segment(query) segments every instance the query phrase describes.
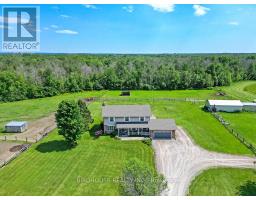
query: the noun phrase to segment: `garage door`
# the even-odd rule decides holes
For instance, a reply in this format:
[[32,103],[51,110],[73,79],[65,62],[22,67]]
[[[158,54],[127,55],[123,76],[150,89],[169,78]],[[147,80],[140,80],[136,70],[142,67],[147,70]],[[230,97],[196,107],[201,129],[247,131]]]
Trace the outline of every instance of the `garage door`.
[[155,132],[154,135],[154,139],[171,139],[171,133],[169,132]]

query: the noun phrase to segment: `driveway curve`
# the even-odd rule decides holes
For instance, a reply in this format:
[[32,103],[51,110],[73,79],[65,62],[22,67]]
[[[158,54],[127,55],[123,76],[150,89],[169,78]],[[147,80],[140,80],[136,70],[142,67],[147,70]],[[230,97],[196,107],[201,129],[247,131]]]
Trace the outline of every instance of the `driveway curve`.
[[153,147],[155,150],[155,156],[157,168],[159,172],[163,174],[168,182],[168,189],[162,193],[162,195],[175,196],[182,196],[186,195],[189,186],[194,177],[198,175],[202,170],[213,167],[225,167],[248,168],[254,168],[254,163],[253,163],[256,159],[251,157],[231,155],[227,154],[217,153],[208,151],[194,144],[190,138],[181,127],[178,127],[176,134],[176,140],[153,140]]

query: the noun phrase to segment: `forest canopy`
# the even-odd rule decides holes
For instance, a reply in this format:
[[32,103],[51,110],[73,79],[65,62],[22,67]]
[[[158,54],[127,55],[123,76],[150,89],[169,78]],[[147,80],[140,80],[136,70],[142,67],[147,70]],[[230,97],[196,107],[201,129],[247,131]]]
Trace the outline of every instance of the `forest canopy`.
[[193,89],[210,88],[216,86],[224,86],[229,85],[233,82],[244,80],[256,80],[256,54],[170,54],[148,55],[129,55],[85,54],[2,54],[0,57],[0,101],[5,102],[33,98],[47,97],[56,95],[67,92],[76,92],[86,90],[100,90],[105,89],[114,90],[127,89],[158,90]]

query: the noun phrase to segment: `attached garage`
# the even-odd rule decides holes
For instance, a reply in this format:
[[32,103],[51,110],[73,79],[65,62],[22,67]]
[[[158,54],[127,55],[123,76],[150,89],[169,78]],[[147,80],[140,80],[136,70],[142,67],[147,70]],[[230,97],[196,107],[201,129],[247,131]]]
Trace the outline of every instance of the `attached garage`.
[[165,131],[167,132],[155,131],[152,133],[152,139],[171,139],[172,137],[172,135],[170,131],[169,132]]
[[176,124],[174,120],[170,119],[152,119],[149,121],[149,125],[150,135],[152,139],[170,139],[175,138]]

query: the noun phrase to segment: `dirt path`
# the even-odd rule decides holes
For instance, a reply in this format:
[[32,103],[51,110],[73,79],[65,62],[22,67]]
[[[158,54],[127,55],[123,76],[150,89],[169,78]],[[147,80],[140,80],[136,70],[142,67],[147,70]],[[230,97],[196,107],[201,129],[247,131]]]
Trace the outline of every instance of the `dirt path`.
[[175,196],[182,196],[186,195],[189,185],[193,178],[197,175],[203,170],[211,167],[222,166],[232,167],[253,168],[254,166],[253,161],[256,161],[256,159],[249,157],[232,155],[210,152],[194,144],[181,127],[178,127],[176,140],[153,140],[153,146],[155,150],[156,154],[156,158],[157,168],[159,172],[163,174],[166,178],[168,182],[168,190],[164,191],[162,195]]
[[0,136],[0,139],[3,140],[14,140],[31,142],[35,142],[41,139],[43,134],[48,133],[55,128],[56,128],[55,117],[54,113],[50,115],[28,123],[28,130],[22,133],[9,133],[3,136]]

